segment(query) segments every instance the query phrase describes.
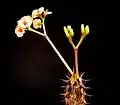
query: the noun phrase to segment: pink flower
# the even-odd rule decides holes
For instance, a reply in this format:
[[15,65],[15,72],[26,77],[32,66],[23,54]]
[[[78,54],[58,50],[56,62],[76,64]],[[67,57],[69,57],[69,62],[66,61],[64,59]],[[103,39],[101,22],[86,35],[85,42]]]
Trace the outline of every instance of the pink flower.
[[22,17],[19,21],[17,21],[19,26],[23,28],[27,28],[31,26],[33,19],[31,16],[26,16]]
[[25,31],[22,27],[18,26],[16,26],[15,31],[15,32],[18,37],[22,37],[25,32]]

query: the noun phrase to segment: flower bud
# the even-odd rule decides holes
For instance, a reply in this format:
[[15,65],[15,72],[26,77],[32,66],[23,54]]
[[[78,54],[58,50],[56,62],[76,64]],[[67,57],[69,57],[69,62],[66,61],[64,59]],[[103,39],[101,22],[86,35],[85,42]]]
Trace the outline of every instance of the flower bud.
[[70,29],[69,33],[71,36],[72,38],[74,36],[74,32],[73,29]]
[[89,33],[89,28],[88,24],[85,28],[85,34],[88,35]]
[[74,36],[74,32],[72,28],[70,28],[72,27],[68,25],[67,28],[68,32],[72,38]]
[[33,26],[36,30],[37,29],[41,27],[41,20],[40,19],[37,19],[33,20]]
[[84,24],[81,24],[81,30],[82,36],[85,36],[89,34],[89,26],[87,25],[84,29]]
[[81,24],[81,33],[84,34],[84,24]]
[[67,28],[68,32],[69,30],[70,32],[71,26],[68,25]]
[[71,37],[69,33],[68,32],[67,28],[64,26],[63,29],[64,27],[64,31],[65,33],[67,38],[70,38]]
[[37,9],[35,10],[33,10],[32,13],[32,18],[34,18],[38,17],[38,13],[39,14]]
[[38,10],[38,13],[41,14],[44,12],[44,7],[40,7]]

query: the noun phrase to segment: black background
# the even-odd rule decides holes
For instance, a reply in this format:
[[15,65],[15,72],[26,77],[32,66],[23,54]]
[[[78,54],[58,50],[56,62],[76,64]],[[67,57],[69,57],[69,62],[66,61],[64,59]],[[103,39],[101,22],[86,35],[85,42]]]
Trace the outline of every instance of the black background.
[[119,22],[118,11],[118,6],[112,3],[108,2],[107,3],[96,1],[98,2],[76,1],[60,1],[41,0],[27,1],[21,0],[23,1],[16,1],[7,3],[3,6],[7,7],[5,11],[2,16],[6,20],[1,22],[5,23],[3,24],[4,28],[1,33],[3,32],[5,39],[1,39],[2,44],[1,55],[1,84],[2,89],[1,90],[1,105],[10,105],[8,104],[17,105],[62,105],[60,94],[64,91],[59,87],[64,84],[59,80],[69,73],[57,55],[49,44],[44,37],[38,35],[31,32],[26,32],[22,38],[17,37],[14,32],[17,22],[21,17],[27,15],[31,15],[32,11],[33,10],[43,6],[54,13],[46,18],[46,27],[47,33],[50,38],[61,54],[65,59],[72,69],[74,63],[73,54],[73,50],[64,34],[63,27],[67,25],[71,25],[75,33],[74,40],[76,44],[80,37],[80,28],[81,24],[90,25],[90,33],[85,39],[79,49],[79,72],[86,72],[84,78],[93,79],[87,85],[93,88],[87,92],[94,96],[87,100],[93,105],[106,105],[109,103],[113,103],[117,102],[116,95],[115,93],[118,91],[116,81],[119,79],[115,79],[118,69],[116,69],[118,61],[116,60],[119,47],[119,41],[117,41],[119,34],[118,32],[119,30],[118,26]]

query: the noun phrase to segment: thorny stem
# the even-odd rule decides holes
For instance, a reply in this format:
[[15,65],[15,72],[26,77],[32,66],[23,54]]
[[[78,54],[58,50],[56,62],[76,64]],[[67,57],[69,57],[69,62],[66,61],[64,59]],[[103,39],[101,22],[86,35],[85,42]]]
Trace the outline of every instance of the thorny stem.
[[47,35],[44,23],[44,19],[42,20],[43,22],[43,28],[44,34],[39,32],[32,29],[31,31],[32,31],[40,35],[44,36],[52,47],[59,57],[65,66],[72,75],[73,73],[71,69],[67,63],[64,59],[59,52],[50,39]]

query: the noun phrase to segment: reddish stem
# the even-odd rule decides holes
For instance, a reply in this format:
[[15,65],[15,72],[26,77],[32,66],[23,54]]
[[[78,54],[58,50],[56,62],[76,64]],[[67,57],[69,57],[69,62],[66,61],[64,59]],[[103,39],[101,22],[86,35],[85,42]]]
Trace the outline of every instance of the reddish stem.
[[75,65],[74,73],[78,76],[79,76],[78,63],[78,48],[75,48],[74,51],[74,53]]

